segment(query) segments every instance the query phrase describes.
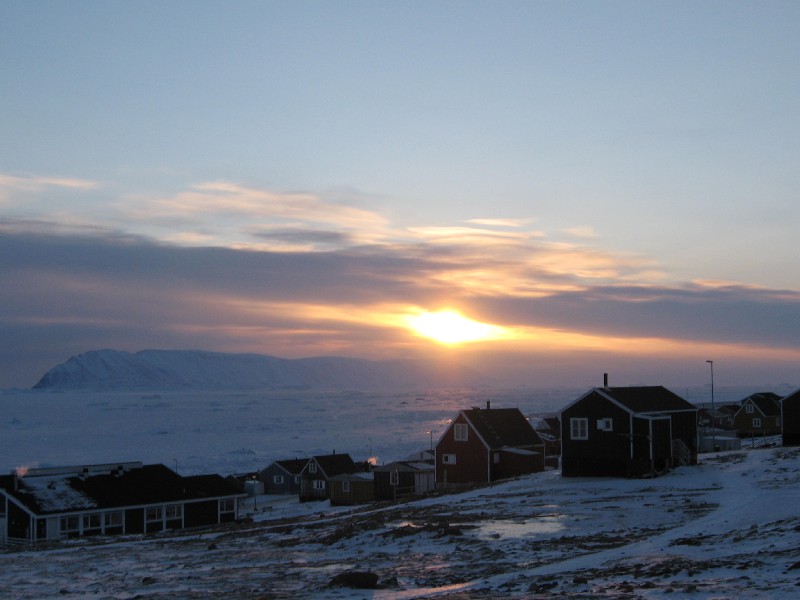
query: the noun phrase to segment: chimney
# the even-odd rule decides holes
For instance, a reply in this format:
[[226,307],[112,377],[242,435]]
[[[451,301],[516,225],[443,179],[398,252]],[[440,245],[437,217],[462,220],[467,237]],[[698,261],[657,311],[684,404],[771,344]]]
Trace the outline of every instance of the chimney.
[[490,400],[487,400],[486,405],[486,410],[490,410],[491,408],[491,404]]
[[608,373],[604,373],[603,378],[604,384],[603,382],[603,387],[607,389],[608,387]]

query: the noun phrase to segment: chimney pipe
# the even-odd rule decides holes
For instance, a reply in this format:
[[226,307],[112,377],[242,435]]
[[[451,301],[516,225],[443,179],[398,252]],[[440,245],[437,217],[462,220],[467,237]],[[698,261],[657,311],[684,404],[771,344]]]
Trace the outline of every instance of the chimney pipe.
[[608,388],[608,373],[604,373],[603,378],[604,383],[603,386],[604,388]]
[[487,400],[486,405],[486,410],[490,410],[491,406],[491,404],[490,400]]

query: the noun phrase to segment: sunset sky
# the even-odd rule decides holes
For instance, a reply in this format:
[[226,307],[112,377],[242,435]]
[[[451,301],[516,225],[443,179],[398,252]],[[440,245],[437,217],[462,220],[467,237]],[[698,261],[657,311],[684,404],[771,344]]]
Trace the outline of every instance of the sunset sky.
[[454,361],[476,366],[512,384],[597,386],[608,371],[614,384],[704,385],[713,359],[717,385],[800,382],[800,2],[349,1],[317,2],[218,1],[66,2],[7,0],[0,3],[0,388],[31,386],[53,365],[88,350],[194,349],[262,353],[291,358],[326,355]]

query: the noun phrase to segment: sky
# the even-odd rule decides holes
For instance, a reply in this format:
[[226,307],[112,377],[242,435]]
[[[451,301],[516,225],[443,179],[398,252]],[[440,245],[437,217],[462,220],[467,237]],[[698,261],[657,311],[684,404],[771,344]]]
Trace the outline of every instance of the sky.
[[717,385],[800,383],[800,261],[795,242],[800,213],[800,4],[793,2],[468,1],[338,2],[63,2],[7,0],[0,7],[0,388],[32,386],[50,367],[88,350],[194,349],[261,353],[290,358],[330,355],[380,359],[415,358],[476,366],[513,385],[599,385],[606,371],[614,384],[703,385],[714,371]]

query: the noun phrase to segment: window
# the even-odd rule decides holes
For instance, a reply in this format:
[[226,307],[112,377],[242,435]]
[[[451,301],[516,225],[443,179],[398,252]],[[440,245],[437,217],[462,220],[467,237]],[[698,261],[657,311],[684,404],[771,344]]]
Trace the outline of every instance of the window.
[[454,437],[455,441],[468,441],[468,425],[463,423],[456,423],[454,427]]
[[95,535],[101,533],[101,527],[102,515],[98,513],[89,514],[83,515],[83,535]]
[[399,473],[396,469],[390,473],[390,485],[395,486],[399,485]]
[[115,511],[113,512],[104,513],[104,533],[122,533],[123,527],[123,511]]
[[226,498],[219,501],[219,507],[220,513],[231,513],[235,512],[235,498]]
[[493,463],[495,464],[499,464],[500,460],[500,454],[499,452],[495,452],[493,455]]
[[60,522],[60,532],[62,536],[73,537],[80,535],[80,518],[77,516],[69,516],[67,517],[61,517]]
[[150,507],[146,509],[146,522],[152,522],[161,521],[163,517],[163,507]]
[[456,464],[456,455],[452,454],[443,454],[442,456],[442,460],[443,464]]
[[745,407],[745,410],[747,414],[752,414],[754,411],[754,407],[753,405],[748,403]]
[[314,462],[310,462],[308,465],[308,472],[313,474],[317,473],[317,464]]
[[273,483],[278,485],[282,485],[284,483],[284,479],[283,475],[274,475],[273,478]]
[[597,429],[600,431],[609,431],[607,432],[613,431],[613,418],[605,418],[597,421]]
[[182,518],[183,514],[183,506],[180,504],[175,504],[173,505],[167,505],[165,509],[165,515],[167,520],[174,519],[178,519]]
[[294,476],[294,484],[299,484],[299,478],[300,480],[299,476]]
[[761,427],[761,419],[756,417],[757,418],[753,418],[752,423],[754,428],[758,428]]
[[349,493],[350,491],[350,482],[348,481],[342,481],[342,492],[345,493]]
[[318,490],[325,490],[325,481],[323,480],[313,480],[313,489]]
[[570,418],[570,437],[574,440],[588,440],[588,418]]

